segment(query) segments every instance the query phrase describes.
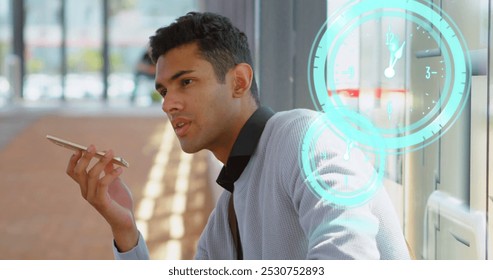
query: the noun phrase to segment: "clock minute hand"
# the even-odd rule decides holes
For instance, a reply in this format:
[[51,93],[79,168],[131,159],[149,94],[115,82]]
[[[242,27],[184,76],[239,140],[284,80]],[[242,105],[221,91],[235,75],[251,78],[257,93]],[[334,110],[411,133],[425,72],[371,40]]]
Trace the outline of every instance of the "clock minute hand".
[[401,46],[395,53],[395,58],[396,60],[401,58],[403,53],[403,48],[406,42],[407,41],[404,41]]
[[405,44],[405,41],[404,41],[400,48],[393,54],[394,58],[390,67],[392,67],[393,68],[398,59],[400,59],[402,56],[403,52],[403,48]]

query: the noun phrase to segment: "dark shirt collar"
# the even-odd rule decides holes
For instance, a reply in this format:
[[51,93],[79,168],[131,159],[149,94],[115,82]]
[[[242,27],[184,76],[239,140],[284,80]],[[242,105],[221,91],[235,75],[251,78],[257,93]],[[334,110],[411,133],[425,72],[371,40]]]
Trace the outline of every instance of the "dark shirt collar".
[[261,107],[255,111],[242,128],[233,146],[229,157],[226,164],[222,169],[216,181],[217,183],[230,192],[233,192],[234,188],[234,183],[240,176],[247,165],[257,146],[267,121],[275,114],[270,108],[265,107]]

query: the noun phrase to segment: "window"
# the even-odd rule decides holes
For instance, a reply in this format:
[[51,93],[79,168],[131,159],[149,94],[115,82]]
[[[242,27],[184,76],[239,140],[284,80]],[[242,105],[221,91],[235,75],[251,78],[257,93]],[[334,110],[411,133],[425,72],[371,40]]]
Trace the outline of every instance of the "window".
[[10,14],[10,0],[0,0],[0,104],[5,103],[10,97],[10,84],[7,71],[9,64],[9,55],[11,51],[12,33],[11,29],[12,29]]
[[61,68],[61,55],[62,33],[60,14],[61,4],[61,0],[47,0],[43,1],[31,0],[25,1],[25,20],[24,33],[25,51],[24,49],[25,61],[24,98],[27,100],[52,99],[62,97]]
[[149,0],[131,1],[109,0],[109,35],[110,53],[109,57],[110,67],[108,98],[114,102],[125,101],[129,99],[140,104],[148,104],[153,101],[160,101],[160,96],[154,91],[154,69],[143,58],[147,50],[148,39],[160,27],[168,25],[178,17],[197,8],[196,0],[177,1]]

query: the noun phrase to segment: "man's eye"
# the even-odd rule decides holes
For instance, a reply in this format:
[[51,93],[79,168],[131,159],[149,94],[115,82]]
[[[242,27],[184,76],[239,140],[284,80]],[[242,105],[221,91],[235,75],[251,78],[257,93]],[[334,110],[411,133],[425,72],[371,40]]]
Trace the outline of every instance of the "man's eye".
[[161,95],[164,99],[167,93],[167,90],[163,89],[163,90],[158,91],[160,95]]
[[182,86],[186,86],[192,83],[192,80],[190,79],[185,79],[183,80],[182,81]]

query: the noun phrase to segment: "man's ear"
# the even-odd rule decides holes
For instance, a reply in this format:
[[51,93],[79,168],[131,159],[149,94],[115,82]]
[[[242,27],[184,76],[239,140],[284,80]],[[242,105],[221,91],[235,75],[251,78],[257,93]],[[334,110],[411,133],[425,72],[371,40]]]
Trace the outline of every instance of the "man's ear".
[[237,65],[236,65],[233,70],[234,80],[234,97],[240,97],[242,96],[250,90],[251,85],[253,77],[253,70],[249,64],[245,63],[241,63]]

